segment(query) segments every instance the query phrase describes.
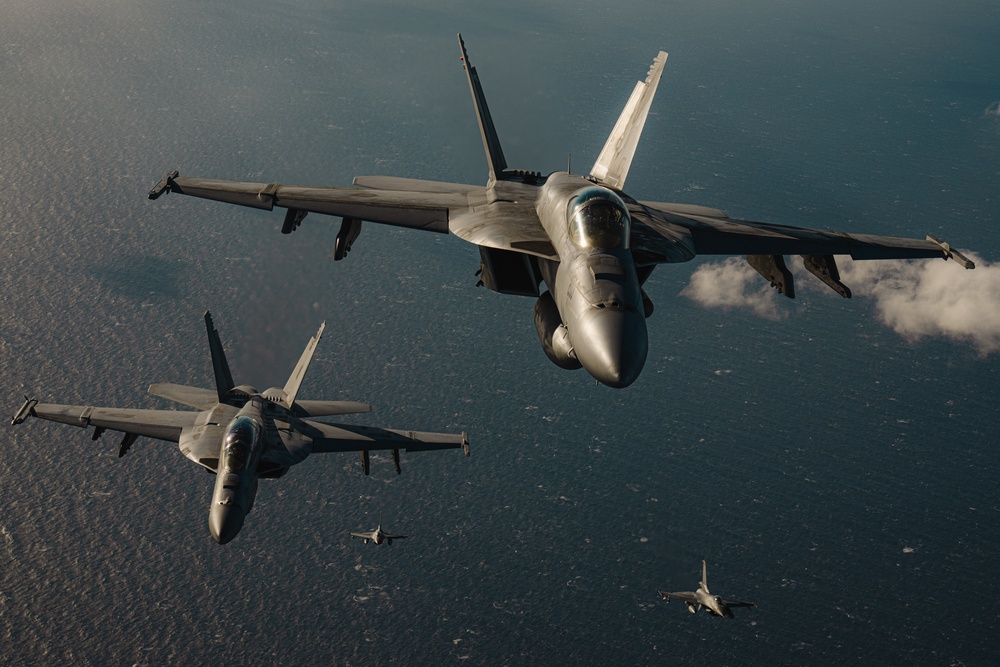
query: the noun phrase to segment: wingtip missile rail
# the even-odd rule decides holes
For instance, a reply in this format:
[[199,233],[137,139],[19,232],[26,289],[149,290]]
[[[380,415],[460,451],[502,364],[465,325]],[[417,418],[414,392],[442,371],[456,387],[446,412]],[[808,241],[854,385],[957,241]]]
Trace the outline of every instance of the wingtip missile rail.
[[173,179],[179,176],[179,170],[173,170],[165,175],[148,193],[148,199],[152,200],[156,200],[164,193],[169,191],[172,185]]
[[33,415],[34,408],[38,401],[34,398],[29,398],[26,394],[24,397],[24,403],[12,418],[11,425],[17,425],[23,423],[27,417]]
[[932,235],[928,234],[925,239],[937,245],[941,248],[944,258],[953,260],[964,268],[970,270],[975,268],[975,263],[950,246],[951,245]]

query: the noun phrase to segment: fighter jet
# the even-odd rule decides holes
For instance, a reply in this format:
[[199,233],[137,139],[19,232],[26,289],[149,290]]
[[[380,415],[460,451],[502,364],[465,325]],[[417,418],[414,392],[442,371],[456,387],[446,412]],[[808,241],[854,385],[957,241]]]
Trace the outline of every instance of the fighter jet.
[[391,449],[399,473],[399,451],[420,452],[462,447],[467,457],[470,453],[467,435],[397,430],[320,422],[311,418],[369,412],[370,404],[350,401],[295,400],[326,323],[310,340],[284,387],[274,387],[261,392],[248,385],[235,386],[219,335],[209,313],[205,317],[216,384],[215,390],[169,384],[152,384],[148,393],[194,408],[199,411],[130,409],[44,404],[28,397],[12,419],[12,425],[20,424],[29,416],[82,427],[94,427],[92,439],[96,441],[107,429],[124,433],[117,455],[124,456],[140,435],[178,443],[183,455],[217,475],[208,518],[211,535],[221,545],[235,539],[254,503],[260,478],[281,478],[290,467],[317,453],[361,451],[363,474],[369,474],[369,451]]
[[727,600],[715,595],[711,594],[707,585],[707,562],[703,560],[703,575],[698,590],[693,592],[669,592],[657,591],[668,603],[672,599],[677,599],[684,602],[689,612],[694,614],[703,607],[710,615],[728,618],[733,618],[732,608],[741,607],[756,607],[755,603]]
[[661,50],[643,80],[638,82],[589,174],[560,171],[545,176],[535,171],[509,169],[476,71],[459,34],[459,43],[489,168],[488,182],[481,186],[383,176],[356,176],[352,188],[301,186],[181,177],[176,170],[163,177],[149,193],[150,200],[172,192],[266,210],[287,208],[281,232],[287,234],[297,229],[310,211],[343,218],[335,243],[333,260],[343,260],[359,236],[363,221],[453,234],[480,247],[479,284],[497,293],[535,297],[534,319],[541,347],[551,361],[564,369],[584,368],[601,383],[618,388],[633,384],[644,365],[648,348],[646,320],[653,312],[653,303],[642,287],[657,265],[689,261],[698,255],[745,255],[749,264],[785,296],[794,298],[793,278],[782,256],[802,255],[806,269],[846,299],[852,292],[841,282],[834,255],[849,255],[854,259],[951,258],[970,270],[974,264],[946,243],[930,236],[923,240],[798,228],[729,218],[722,210],[696,205],[661,203],[634,199],[622,190],[667,58]]
[[391,535],[382,530],[381,525],[381,517],[380,515],[379,523],[374,530],[367,532],[351,532],[352,539],[355,537],[363,539],[365,544],[371,541],[378,546],[384,542],[391,546],[393,539],[404,539],[408,537],[407,535]]

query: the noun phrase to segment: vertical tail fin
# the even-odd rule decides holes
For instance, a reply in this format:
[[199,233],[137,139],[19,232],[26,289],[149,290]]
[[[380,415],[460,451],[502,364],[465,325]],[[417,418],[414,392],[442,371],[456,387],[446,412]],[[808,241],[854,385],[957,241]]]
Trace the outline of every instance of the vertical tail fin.
[[591,170],[591,176],[598,182],[617,189],[622,189],[632,161],[652,101],[667,58],[667,52],[660,51],[654,60],[644,81],[637,83],[612,132]]
[[710,592],[707,583],[707,564],[705,560],[703,560],[703,571],[702,578],[700,584],[703,589],[707,592]]
[[471,66],[462,36],[459,33],[458,37],[462,53],[463,66],[466,72],[473,100],[490,172],[490,181],[494,181],[506,169],[507,165],[488,107],[482,87],[475,67]]
[[227,361],[220,337],[213,323],[210,312],[206,311],[205,320],[208,336],[219,402],[224,402],[225,397],[235,385]]
[[319,341],[325,328],[325,321],[320,326],[316,334],[311,338],[303,352],[297,364],[285,385],[283,390],[284,396],[285,407],[290,408],[294,402],[298,391],[300,387]]

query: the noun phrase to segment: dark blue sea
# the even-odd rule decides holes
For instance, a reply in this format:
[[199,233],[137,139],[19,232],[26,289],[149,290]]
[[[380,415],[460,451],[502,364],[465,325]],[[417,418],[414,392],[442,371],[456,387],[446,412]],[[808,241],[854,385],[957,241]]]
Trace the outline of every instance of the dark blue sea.
[[[781,0],[606,3],[581,0],[528,3],[276,1],[0,0],[0,405],[11,415],[27,392],[45,402],[144,408],[171,407],[145,391],[153,381],[213,386],[202,315],[211,309],[238,382],[281,387],[319,322],[328,324],[300,397],[370,401],[375,411],[344,421],[408,429],[470,432],[472,458],[450,452],[404,456],[399,477],[387,457],[375,457],[367,479],[354,455],[317,455],[262,488],[242,534],[226,547],[214,543],[206,526],[213,479],[170,444],[142,438],[122,460],[111,434],[95,444],[83,429],[32,420],[0,435],[0,662],[11,665],[688,665],[994,665],[1000,663],[998,438],[1000,429],[1000,6],[988,0],[804,3]],[[538,346],[530,300],[477,289],[478,252],[459,238],[367,224],[347,261],[331,262],[338,221],[312,214],[291,237],[279,234],[283,216],[172,195],[150,203],[145,194],[164,173],[308,185],[348,185],[355,175],[392,175],[482,184],[488,174],[454,35],[461,31],[477,66],[511,167],[542,171],[589,169],[631,91],[661,48],[671,53],[625,188],[638,199],[714,205],[737,217],[794,225],[921,238],[930,232],[977,257],[975,272],[938,260],[892,269],[843,269],[856,297],[845,301],[801,271],[795,301],[776,296],[761,279],[717,257],[657,268],[645,288],[654,302],[648,363],[635,385],[616,391],[550,364]],[[655,592],[696,588],[704,558],[713,593],[758,603],[731,621],[691,615]],[[387,548],[350,541],[348,532],[373,527],[381,513],[384,527],[412,536]],[[695,274],[726,290],[720,306],[694,289]]]

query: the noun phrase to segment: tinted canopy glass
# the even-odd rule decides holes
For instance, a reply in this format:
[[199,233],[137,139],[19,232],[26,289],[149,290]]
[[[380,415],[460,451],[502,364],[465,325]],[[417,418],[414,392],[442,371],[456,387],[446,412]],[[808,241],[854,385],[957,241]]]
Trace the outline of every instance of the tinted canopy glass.
[[257,440],[258,428],[256,421],[249,417],[237,417],[230,427],[225,440],[225,466],[230,469],[236,471],[243,469],[247,464]]
[[628,247],[630,226],[629,214],[623,201],[617,195],[606,189],[597,186],[583,189],[574,195],[569,204],[570,222],[570,234],[573,241],[580,246],[607,249]]

